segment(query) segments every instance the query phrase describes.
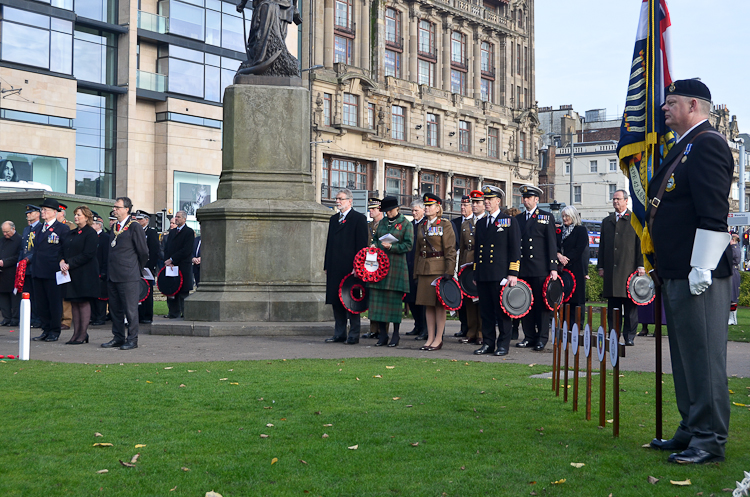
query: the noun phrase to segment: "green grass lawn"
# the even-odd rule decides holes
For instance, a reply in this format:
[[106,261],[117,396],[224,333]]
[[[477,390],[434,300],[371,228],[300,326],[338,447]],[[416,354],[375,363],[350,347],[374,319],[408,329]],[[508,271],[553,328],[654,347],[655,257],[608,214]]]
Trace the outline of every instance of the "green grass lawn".
[[[621,379],[621,437],[612,438],[612,425],[597,428],[598,408],[593,409],[593,421],[585,421],[583,407],[576,413],[552,393],[550,380],[529,378],[549,367],[459,361],[400,358],[372,358],[339,360],[287,360],[169,364],[64,364],[34,361],[0,363],[1,407],[0,496],[204,496],[210,489],[227,496],[468,496],[491,495],[612,496],[670,496],[719,495],[750,469],[750,410],[733,405],[726,463],[688,468],[667,463],[667,454],[640,447],[654,436],[654,374],[625,373]],[[665,436],[670,436],[677,422],[671,378],[664,378]],[[750,379],[729,378],[732,401],[750,404]],[[118,461],[129,462],[136,453],[141,454],[134,467],[125,467]],[[669,480],[693,482],[689,487],[673,486]],[[648,483],[649,475],[660,479],[655,485]],[[93,447],[97,443],[111,443],[112,447]],[[585,463],[580,469],[570,463]]]

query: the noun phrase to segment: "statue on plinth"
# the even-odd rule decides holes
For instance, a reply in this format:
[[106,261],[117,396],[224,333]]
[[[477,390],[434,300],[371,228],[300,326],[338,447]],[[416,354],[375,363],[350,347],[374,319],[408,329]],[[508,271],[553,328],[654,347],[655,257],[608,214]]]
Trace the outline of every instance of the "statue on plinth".
[[[241,64],[236,76],[243,75],[251,75],[285,77],[299,77],[299,67],[297,59],[289,53],[285,43],[288,26],[293,23],[298,26],[302,21],[297,5],[297,0],[253,0],[253,13],[250,32],[246,41],[246,48],[247,60]],[[248,0],[242,0],[237,6],[238,12],[242,12],[244,21],[244,9]]]

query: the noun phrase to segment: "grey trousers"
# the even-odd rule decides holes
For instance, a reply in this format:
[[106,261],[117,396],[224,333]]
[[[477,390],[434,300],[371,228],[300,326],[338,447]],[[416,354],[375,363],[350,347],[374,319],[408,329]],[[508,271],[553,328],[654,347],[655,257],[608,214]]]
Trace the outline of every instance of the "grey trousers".
[[665,309],[677,407],[682,418],[674,437],[678,441],[723,457],[728,434],[730,406],[726,368],[728,321],[731,285],[731,277],[715,279],[705,292],[697,296],[690,294],[688,279],[666,279],[663,284]]

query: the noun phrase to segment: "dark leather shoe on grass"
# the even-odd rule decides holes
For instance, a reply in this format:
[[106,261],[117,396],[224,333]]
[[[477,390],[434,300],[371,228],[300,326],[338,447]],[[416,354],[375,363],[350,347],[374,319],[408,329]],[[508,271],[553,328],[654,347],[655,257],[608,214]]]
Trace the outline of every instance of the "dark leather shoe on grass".
[[650,443],[651,447],[658,450],[671,451],[682,451],[688,448],[688,444],[679,442],[673,438],[671,439],[658,439],[654,438]]
[[689,448],[680,453],[674,453],[669,456],[668,461],[673,463],[682,464],[703,464],[715,462],[720,462],[724,461],[724,456],[718,456],[703,450],[695,448]]

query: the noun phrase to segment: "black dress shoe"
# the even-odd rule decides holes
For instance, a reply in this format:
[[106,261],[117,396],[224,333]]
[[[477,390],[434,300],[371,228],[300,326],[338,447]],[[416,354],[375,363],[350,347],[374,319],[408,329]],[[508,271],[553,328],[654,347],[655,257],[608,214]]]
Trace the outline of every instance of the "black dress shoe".
[[118,348],[124,345],[125,341],[118,340],[116,339],[112,339],[112,340],[106,343],[101,344],[102,349],[103,348]]
[[489,355],[493,353],[494,351],[495,350],[488,345],[483,345],[482,347],[478,349],[473,352],[474,355]]
[[625,342],[626,347],[627,346],[634,346],[634,341],[631,339],[627,340]]
[[724,457],[715,455],[709,452],[699,449],[690,447],[680,453],[674,453],[669,456],[668,461],[673,463],[684,464],[704,464],[714,462],[720,462],[724,461]]
[[345,343],[348,344],[357,344],[359,343],[359,339],[350,337],[351,338],[347,338]]
[[137,341],[133,340],[134,341],[128,341],[123,344],[119,347],[121,351],[122,350],[129,350],[133,349],[138,348],[138,346]]
[[4,319],[1,323],[0,321],[0,326],[10,326],[11,322],[10,320],[6,319]]
[[521,348],[531,348],[532,346],[531,342],[527,341],[529,340],[524,339],[524,340],[515,344],[516,347]]
[[407,335],[412,336],[416,336],[420,334],[420,331],[415,328],[410,331],[404,334]]
[[494,354],[496,356],[503,356],[508,355],[508,349],[504,347],[498,347]]
[[40,335],[31,339],[34,341],[44,341],[48,337],[48,333],[44,333]]
[[544,350],[545,346],[545,344],[538,343],[534,345],[533,350],[536,351],[540,351]]
[[58,341],[59,337],[59,335],[49,335],[43,340],[46,342],[53,342]]
[[41,323],[31,323],[30,328],[41,328]]
[[682,443],[673,438],[667,440],[654,438],[650,443],[650,446],[655,449],[667,451],[680,451],[684,450],[688,448],[688,443]]
[[152,322],[152,320],[139,320],[139,323],[142,324],[151,324]]
[[454,333],[454,337],[462,338],[467,336],[467,332],[465,331],[461,331],[457,333]]
[[325,343],[331,343],[344,342],[347,340],[343,337],[331,337],[333,338],[329,338],[325,339]]
[[642,329],[637,335],[637,336],[641,337],[648,336],[648,329]]
[[416,337],[415,336],[415,340],[426,340],[428,339],[428,335],[426,334],[421,334]]

